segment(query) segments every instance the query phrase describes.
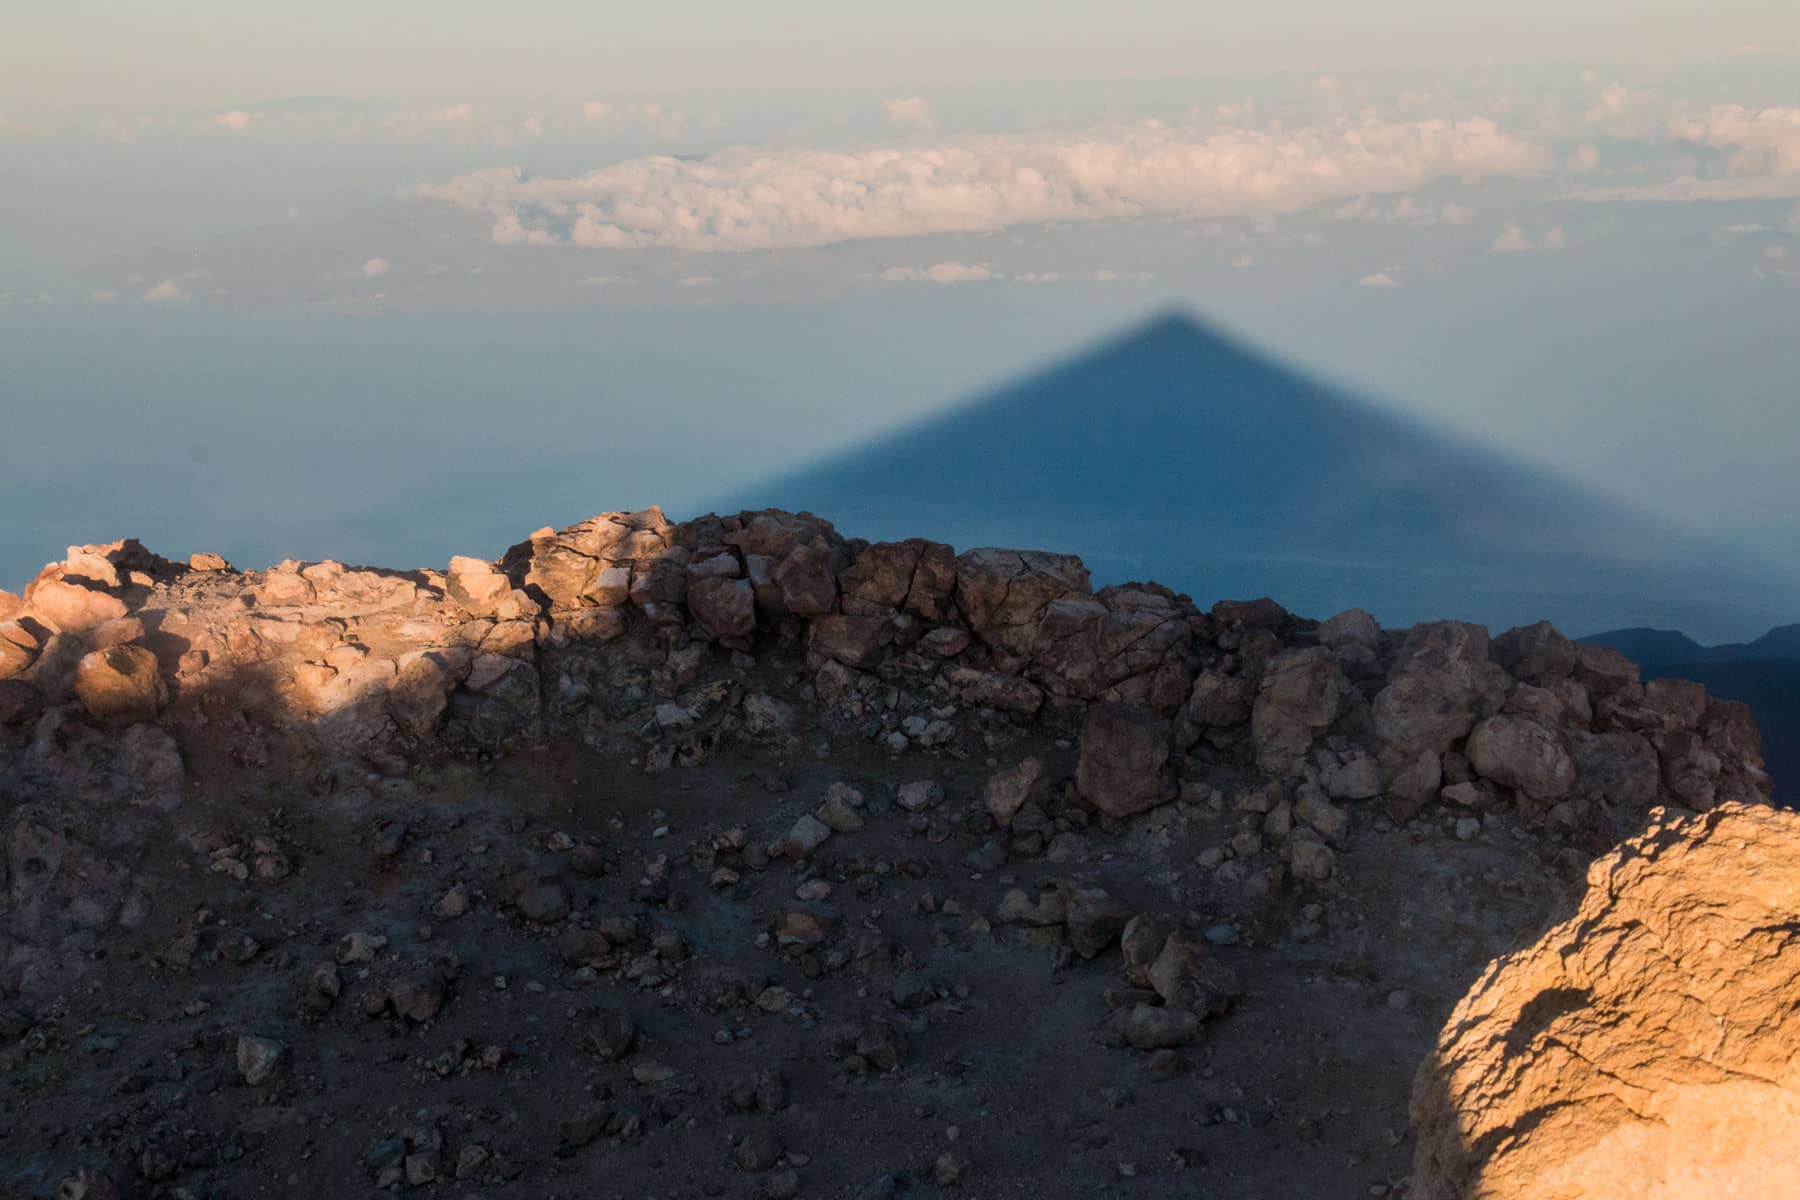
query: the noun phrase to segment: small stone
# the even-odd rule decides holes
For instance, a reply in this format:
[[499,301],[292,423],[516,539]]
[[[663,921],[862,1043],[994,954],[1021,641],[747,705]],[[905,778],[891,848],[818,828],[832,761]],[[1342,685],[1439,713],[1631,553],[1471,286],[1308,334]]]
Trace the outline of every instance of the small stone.
[[236,1066],[244,1082],[252,1086],[258,1086],[268,1081],[278,1070],[284,1055],[284,1048],[280,1042],[267,1038],[244,1035],[239,1038],[236,1048]]
[[945,1150],[936,1160],[933,1170],[933,1180],[940,1187],[957,1186],[969,1169],[969,1162],[967,1158],[953,1151]]
[[562,887],[553,883],[542,883],[526,890],[518,901],[518,909],[522,916],[535,923],[553,923],[564,919],[569,913],[568,898]]
[[774,1168],[785,1148],[774,1130],[762,1125],[740,1139],[733,1153],[733,1160],[739,1170],[748,1173],[760,1173]]
[[784,852],[787,857],[795,859],[805,858],[830,838],[833,830],[814,815],[806,814],[797,819],[784,844]]
[[432,910],[433,915],[441,919],[455,919],[467,913],[470,903],[467,888],[461,884],[455,884],[437,901]]

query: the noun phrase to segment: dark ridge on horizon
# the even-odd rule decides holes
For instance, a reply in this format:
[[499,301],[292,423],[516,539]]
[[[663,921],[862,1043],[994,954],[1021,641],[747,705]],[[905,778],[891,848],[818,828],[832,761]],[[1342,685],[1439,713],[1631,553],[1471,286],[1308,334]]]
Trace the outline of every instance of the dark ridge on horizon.
[[1453,616],[1500,628],[1546,618],[1574,631],[1652,624],[1721,631],[1768,626],[1800,609],[1795,586],[1733,551],[1678,532],[1541,469],[1522,464],[1304,374],[1180,311],[1169,311],[990,393],[767,483],[721,499],[719,510],[772,505],[827,514],[848,533],[876,538],[931,536],[959,545],[1033,545],[1081,553],[1101,580],[1156,579],[1202,599],[1267,595],[1311,616],[1364,606],[1390,625]]

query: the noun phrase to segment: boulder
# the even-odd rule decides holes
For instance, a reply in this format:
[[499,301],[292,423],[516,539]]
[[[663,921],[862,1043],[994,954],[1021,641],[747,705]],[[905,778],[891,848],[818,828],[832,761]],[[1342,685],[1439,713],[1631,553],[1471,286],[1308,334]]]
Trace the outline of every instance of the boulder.
[[1314,647],[1283,653],[1269,662],[1256,697],[1252,718],[1252,732],[1259,767],[1282,777],[1296,772],[1316,737],[1325,732],[1339,715],[1352,688],[1329,649]]
[[1036,757],[1028,757],[1011,768],[998,772],[990,778],[985,786],[983,795],[984,805],[996,824],[1003,828],[1009,826],[1017,813],[1027,802],[1041,802],[1049,790],[1049,778],[1041,762]]
[[1726,1196],[1800,1195],[1791,1154],[1800,1130],[1800,952],[1794,921],[1800,910],[1800,814],[1731,803],[1699,816],[1657,811],[1648,829],[1589,867],[1587,892],[1575,914],[1527,948],[1492,962],[1452,1013],[1415,1082],[1411,1108],[1417,1142],[1410,1196],[1417,1200],[1544,1198],[1563,1200],[1705,1200]]
[[745,643],[755,632],[755,608],[753,587],[749,579],[712,576],[690,581],[687,600],[690,612],[696,621],[708,634],[722,641]]
[[62,632],[75,634],[84,633],[106,622],[125,616],[128,609],[123,601],[109,592],[64,579],[51,577],[41,579],[28,589],[25,598],[25,610]]
[[95,718],[126,723],[153,720],[168,698],[167,688],[161,677],[155,654],[141,646],[119,645],[85,655],[77,665],[74,683],[76,693],[86,711]]
[[1145,708],[1116,702],[1100,702],[1088,707],[1083,725],[1077,783],[1082,794],[1101,812],[1117,818],[1149,809],[1174,798],[1176,786],[1167,766],[1171,750],[1170,724]]
[[1487,634],[1480,626],[1448,621],[1419,625],[1409,632],[1387,684],[1376,696],[1372,708],[1375,732],[1383,743],[1386,762],[1411,762],[1427,751],[1447,752],[1472,729],[1476,721],[1498,711],[1512,687],[1510,677],[1490,660]]
[[1468,743],[1468,756],[1472,767],[1482,776],[1539,800],[1553,800],[1568,794],[1577,779],[1574,764],[1558,731],[1529,716],[1501,715],[1484,720],[1473,732]]

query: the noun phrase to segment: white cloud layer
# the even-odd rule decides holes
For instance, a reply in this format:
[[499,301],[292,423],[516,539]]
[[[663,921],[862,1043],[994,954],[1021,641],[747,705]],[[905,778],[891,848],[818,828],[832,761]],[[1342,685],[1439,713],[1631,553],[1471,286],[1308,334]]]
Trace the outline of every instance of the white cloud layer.
[[1062,137],[969,139],[933,145],[855,151],[732,149],[698,160],[658,157],[631,160],[575,177],[529,177],[515,167],[476,172],[412,192],[491,216],[494,242],[618,249],[747,250],[816,246],[854,239],[995,231],[1009,226],[1133,217],[1233,217],[1292,213],[1335,199],[1407,192],[1435,179],[1533,175],[1553,164],[1550,155],[1485,119],[1392,123],[1370,120],[1308,129],[1211,133],[1149,125]]
[[935,121],[928,101],[920,97],[890,99],[885,102],[883,107],[888,116],[897,123],[929,129],[935,127]]
[[1394,288],[1400,286],[1398,280],[1390,273],[1383,271],[1370,274],[1359,279],[1356,286],[1360,288]]
[[991,269],[983,265],[946,261],[923,268],[913,267],[893,267],[882,271],[880,278],[889,282],[930,282],[946,284],[987,281],[998,277]]
[[1508,223],[1489,248],[1495,253],[1522,253],[1536,251],[1563,249],[1566,245],[1566,236],[1561,226],[1554,226],[1546,230],[1540,238],[1533,240],[1519,224]]
[[183,301],[189,299],[189,294],[181,284],[174,280],[163,280],[142,293],[140,298],[143,302],[155,303]]
[[1754,110],[1738,105],[1717,106],[1701,116],[1675,121],[1670,132],[1679,139],[1732,152],[1727,168],[1736,176],[1769,175],[1781,177],[1800,176],[1800,106],[1773,107]]

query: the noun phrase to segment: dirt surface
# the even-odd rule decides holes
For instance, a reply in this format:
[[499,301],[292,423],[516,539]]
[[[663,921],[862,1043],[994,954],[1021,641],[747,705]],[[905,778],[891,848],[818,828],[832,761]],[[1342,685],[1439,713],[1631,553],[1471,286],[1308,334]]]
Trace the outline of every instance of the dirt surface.
[[[1332,880],[1262,893],[1211,860],[1244,822],[1223,794],[1185,799],[1122,826],[1063,801],[1075,748],[1028,736],[985,761],[914,760],[822,742],[796,758],[723,750],[702,765],[647,772],[629,747],[548,746],[488,761],[442,760],[406,778],[329,795],[273,766],[251,778],[195,776],[185,808],[141,866],[156,914],[140,928],[94,935],[88,981],[54,1010],[0,1012],[0,1197],[48,1196],[80,1170],[105,1173],[85,1194],[183,1197],[358,1195],[381,1189],[461,1197],[1097,1196],[1278,1198],[1399,1194],[1412,1156],[1406,1111],[1414,1071],[1446,1014],[1489,958],[1535,935],[1568,900],[1583,860],[1493,815],[1466,841],[1449,815],[1396,828],[1375,812],[1360,815]],[[1151,1053],[1100,1044],[1095,1031],[1126,987],[1117,940],[1091,960],[1071,953],[1065,927],[998,921],[1006,892],[1054,883],[1097,885],[1134,912],[1157,912],[1206,939],[1242,982],[1242,996],[1188,1047]],[[1052,852],[1011,856],[981,801],[989,777],[1034,754],[1052,777]],[[860,792],[862,829],[836,833],[802,859],[765,855],[840,782]],[[771,935],[787,910],[828,918],[823,942],[783,946]],[[943,799],[917,814],[895,804],[896,788],[921,779],[941,784]],[[247,1039],[268,1039],[275,1065],[260,1083]],[[468,911],[451,917],[442,900],[460,886]]]

